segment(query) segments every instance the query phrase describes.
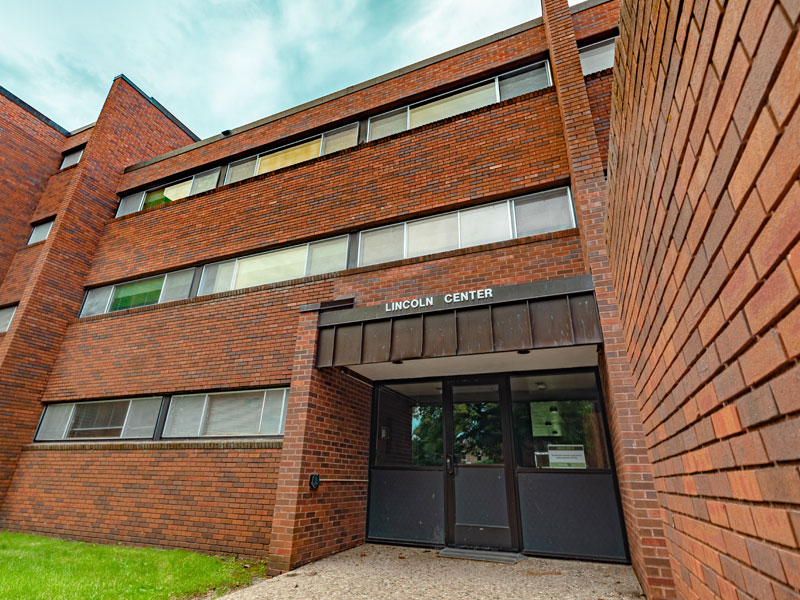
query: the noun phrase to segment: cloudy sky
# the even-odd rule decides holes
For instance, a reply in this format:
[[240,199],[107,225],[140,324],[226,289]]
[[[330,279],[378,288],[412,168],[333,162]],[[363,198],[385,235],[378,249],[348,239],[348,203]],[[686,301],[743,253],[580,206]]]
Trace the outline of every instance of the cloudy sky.
[[70,131],[95,120],[114,77],[122,72],[203,138],[252,121],[540,16],[537,0],[75,0],[28,0],[8,6],[0,20],[0,84]]

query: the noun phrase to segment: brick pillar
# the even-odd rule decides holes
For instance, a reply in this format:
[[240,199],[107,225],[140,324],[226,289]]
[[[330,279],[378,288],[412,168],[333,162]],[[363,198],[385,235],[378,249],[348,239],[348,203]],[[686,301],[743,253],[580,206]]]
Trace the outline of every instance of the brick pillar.
[[663,526],[663,519],[653,478],[653,469],[648,457],[642,423],[627,355],[616,294],[608,262],[604,228],[605,220],[606,183],[587,92],[582,72],[570,10],[566,0],[542,0],[542,6],[554,80],[558,97],[565,138],[574,199],[588,267],[593,277],[603,333],[606,399],[623,510],[633,566],[648,598],[674,598],[674,589]]
[[[320,370],[314,368],[316,354],[318,311],[300,312],[298,324],[292,376],[270,543],[269,573],[279,574],[315,559],[363,543],[366,530],[366,507],[372,386],[339,369],[331,368]],[[322,479],[319,489],[312,491],[309,487],[310,473],[319,473]]]

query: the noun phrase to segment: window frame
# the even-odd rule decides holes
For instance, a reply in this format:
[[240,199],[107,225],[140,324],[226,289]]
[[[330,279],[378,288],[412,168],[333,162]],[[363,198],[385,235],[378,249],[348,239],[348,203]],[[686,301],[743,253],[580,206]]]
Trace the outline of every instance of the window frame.
[[16,314],[16,311],[18,307],[18,304],[9,305],[0,307],[0,311],[8,309],[12,309],[10,315],[8,319],[8,323],[5,329],[0,330],[0,334],[5,333],[9,330],[12,323]]
[[[612,67],[613,69],[616,41],[620,35],[614,35],[614,36],[596,41],[585,45],[578,48],[579,56],[579,62],[581,62],[581,72],[583,77],[586,77],[595,73],[598,73]],[[604,45],[608,44],[611,43],[612,49],[612,63],[611,67],[607,67],[588,73],[584,73],[582,61],[580,61],[580,56],[582,52]]]
[[[83,154],[85,149],[85,144],[83,145],[72,149],[66,152],[62,153],[62,162],[59,171],[63,170],[76,165],[80,163]],[[73,156],[77,154],[76,161],[68,165],[65,165],[66,159]]]
[[[31,233],[29,237],[26,245],[28,246],[46,241],[48,238],[55,220],[55,217],[49,219],[32,225]],[[39,240],[35,241],[31,241],[36,230],[36,229],[44,225],[48,225],[47,231],[43,238]]]

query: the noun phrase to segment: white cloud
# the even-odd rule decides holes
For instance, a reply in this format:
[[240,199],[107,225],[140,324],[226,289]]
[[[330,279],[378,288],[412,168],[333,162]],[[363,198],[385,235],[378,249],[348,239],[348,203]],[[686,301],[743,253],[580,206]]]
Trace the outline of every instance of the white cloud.
[[8,7],[0,24],[0,84],[67,128],[73,129],[95,120],[114,76],[124,72],[147,93],[152,95],[203,138],[246,123],[534,18],[537,3],[530,0],[384,0],[375,3],[368,0],[218,0],[202,3],[190,0],[143,0],[127,2],[33,0]]

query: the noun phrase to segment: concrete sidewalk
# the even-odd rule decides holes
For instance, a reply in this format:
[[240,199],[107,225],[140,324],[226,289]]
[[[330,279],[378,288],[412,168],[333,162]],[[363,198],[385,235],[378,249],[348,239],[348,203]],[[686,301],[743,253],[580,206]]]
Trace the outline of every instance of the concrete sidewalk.
[[268,579],[224,596],[222,600],[252,600],[283,599],[310,600],[352,599],[410,600],[414,599],[581,600],[624,600],[645,598],[630,566],[531,558],[512,565],[466,560],[439,558],[435,550],[367,544],[309,564],[273,579]]

